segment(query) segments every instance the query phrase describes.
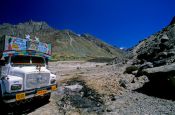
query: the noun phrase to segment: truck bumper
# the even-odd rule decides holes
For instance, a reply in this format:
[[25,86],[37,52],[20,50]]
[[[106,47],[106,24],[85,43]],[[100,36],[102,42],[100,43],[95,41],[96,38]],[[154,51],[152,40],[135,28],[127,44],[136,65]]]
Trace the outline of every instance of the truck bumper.
[[[30,90],[17,92],[11,93],[6,93],[2,96],[4,97],[2,98],[5,103],[10,103],[18,101],[26,100],[27,99],[41,96],[41,97],[46,95],[56,90],[54,87],[54,89],[52,88],[53,86],[57,88],[57,85],[50,85],[52,86],[41,87],[43,88],[38,88]],[[19,100],[16,99],[16,95],[21,93],[24,93],[25,95],[25,99]],[[40,91],[43,90],[48,91],[42,95],[38,95],[37,92]]]

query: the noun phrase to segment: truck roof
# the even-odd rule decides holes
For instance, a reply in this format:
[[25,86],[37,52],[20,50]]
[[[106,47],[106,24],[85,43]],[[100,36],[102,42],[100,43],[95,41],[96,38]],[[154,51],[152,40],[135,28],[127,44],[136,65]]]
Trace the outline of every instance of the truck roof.
[[35,40],[31,40],[23,39],[18,37],[6,36],[2,36],[4,37],[0,38],[0,57],[5,57],[15,55],[33,56],[37,56],[41,57],[50,58],[51,56],[51,44],[49,44],[41,42]]

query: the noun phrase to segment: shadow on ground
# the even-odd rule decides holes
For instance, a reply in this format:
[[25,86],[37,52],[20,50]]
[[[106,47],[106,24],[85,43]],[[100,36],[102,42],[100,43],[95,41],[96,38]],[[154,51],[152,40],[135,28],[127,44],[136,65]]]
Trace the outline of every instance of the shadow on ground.
[[164,99],[171,100],[175,101],[175,89],[174,87],[169,84],[171,83],[165,82],[160,82],[156,81],[152,82],[154,81],[146,83],[145,82],[144,86],[138,89],[134,90],[134,91],[145,94],[151,96]]
[[39,108],[49,103],[49,101],[46,102],[45,100],[45,102],[36,100],[34,100],[32,101],[27,103],[14,106],[13,107],[9,105],[2,103],[0,103],[1,112],[0,113],[2,115],[22,115],[27,114],[34,111]]

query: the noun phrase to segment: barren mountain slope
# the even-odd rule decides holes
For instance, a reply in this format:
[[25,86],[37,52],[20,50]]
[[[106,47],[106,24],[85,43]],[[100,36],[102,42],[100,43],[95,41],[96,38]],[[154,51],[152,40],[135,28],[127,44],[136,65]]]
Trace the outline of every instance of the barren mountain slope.
[[158,66],[169,64],[173,63],[175,60],[175,24],[174,17],[173,19],[169,25],[160,31],[152,35],[146,39],[144,40],[140,43],[134,48],[134,55],[138,57],[136,58],[141,61],[138,63],[142,64],[146,62],[152,62],[155,67]]
[[52,46],[53,53],[53,57],[57,59],[68,58],[72,60],[75,58],[83,58],[87,59],[103,57],[106,58],[110,58],[119,57],[123,56],[123,52],[119,49],[111,46],[104,42],[91,35],[87,34],[84,34],[80,35],[73,32],[69,30],[57,30],[49,26],[48,25],[47,23],[43,22],[37,22],[29,21],[31,22],[21,23],[17,24],[19,25],[4,24],[0,25],[0,35],[11,35],[13,36],[25,38],[25,34],[30,34],[32,39],[34,39],[34,35],[40,38],[40,41],[44,42],[51,43],[53,47]]

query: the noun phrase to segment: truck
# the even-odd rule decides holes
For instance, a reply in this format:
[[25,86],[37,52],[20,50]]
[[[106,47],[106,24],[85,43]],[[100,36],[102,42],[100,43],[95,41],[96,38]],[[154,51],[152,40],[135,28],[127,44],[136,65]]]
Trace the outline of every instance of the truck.
[[39,41],[28,39],[23,39],[18,37],[6,36],[2,36],[0,39],[0,100],[3,102],[8,104],[13,103],[18,104],[22,102],[23,103],[29,102],[35,98],[39,97],[40,98],[44,100],[49,100],[52,92],[56,91],[57,89],[56,75],[52,73],[51,72],[48,68],[48,62],[51,58],[51,44],[44,43]]

